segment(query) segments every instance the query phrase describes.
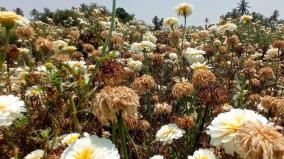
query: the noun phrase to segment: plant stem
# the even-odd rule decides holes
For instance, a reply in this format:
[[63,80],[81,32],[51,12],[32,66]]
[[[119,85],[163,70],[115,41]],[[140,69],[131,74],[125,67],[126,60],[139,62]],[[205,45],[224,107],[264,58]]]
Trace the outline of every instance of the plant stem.
[[116,130],[117,126],[116,128],[116,123],[113,123],[111,128],[112,130],[112,136],[111,137],[113,144],[115,144],[116,136]]
[[76,109],[73,97],[71,96],[69,96],[70,108],[71,114],[73,121],[76,131],[80,133],[81,135],[83,134],[80,123],[78,118]]
[[201,134],[204,128],[204,125],[206,121],[206,117],[208,116],[209,108],[209,107],[210,106],[206,105],[204,114],[203,116],[197,132],[196,133],[194,144],[194,146],[192,150],[193,151],[195,151],[196,147],[197,149],[199,139],[200,139]]
[[119,115],[118,113],[116,114],[117,118],[118,125],[118,129],[121,142],[121,148],[123,152],[124,158],[124,159],[128,159],[128,157],[126,145],[125,131],[125,127],[124,122],[120,111]]

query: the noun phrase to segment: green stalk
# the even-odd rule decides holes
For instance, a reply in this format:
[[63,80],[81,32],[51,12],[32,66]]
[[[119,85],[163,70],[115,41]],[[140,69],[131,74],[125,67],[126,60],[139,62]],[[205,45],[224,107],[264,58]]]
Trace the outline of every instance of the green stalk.
[[76,109],[73,97],[71,96],[69,96],[70,108],[71,114],[73,121],[73,123],[77,132],[78,132],[82,135],[83,134],[80,123],[78,118]]
[[126,145],[125,131],[125,127],[124,122],[120,111],[119,115],[118,113],[116,114],[117,118],[118,125],[118,129],[121,142],[121,148],[123,152],[124,158],[124,159],[128,159],[128,155]]
[[113,123],[111,127],[112,131],[112,134],[111,139],[113,143],[114,144],[115,144],[116,136],[116,130],[117,126],[116,128],[116,123]]
[[91,86],[92,82],[96,75],[97,71],[101,65],[104,60],[106,60],[105,56],[107,55],[107,50],[106,50],[108,45],[109,45],[111,37],[112,37],[112,33],[114,29],[115,25],[116,7],[116,0],[113,0],[112,12],[111,23],[111,24],[108,36],[106,40],[102,49],[102,52],[100,56],[101,58],[97,61],[94,69],[89,79],[89,80],[85,86],[82,91],[82,93],[80,97],[81,100],[79,102],[78,106],[79,106],[85,101],[86,95],[88,92]]

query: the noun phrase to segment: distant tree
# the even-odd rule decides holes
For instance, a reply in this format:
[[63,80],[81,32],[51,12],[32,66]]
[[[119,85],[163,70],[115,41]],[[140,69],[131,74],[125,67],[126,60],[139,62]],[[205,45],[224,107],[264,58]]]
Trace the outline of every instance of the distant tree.
[[134,17],[133,13],[132,15],[127,12],[126,12],[124,8],[117,8],[116,11],[116,16],[124,23],[125,23],[133,19]]
[[154,30],[160,30],[161,29],[163,25],[163,19],[164,21],[163,17],[161,20],[159,17],[155,16],[152,20],[152,22],[154,25]]
[[277,9],[273,11],[271,16],[270,19],[270,20],[275,21],[277,21],[279,17],[280,14],[279,9],[278,11]]
[[208,26],[209,21],[208,17],[206,17],[204,21],[206,26],[207,24]]
[[40,12],[36,9],[34,9],[30,11],[30,16],[34,18],[32,19],[36,19],[40,16]]
[[0,11],[6,11],[8,10],[4,7],[0,7]]
[[242,15],[249,13],[248,8],[250,8],[249,4],[250,3],[245,0],[241,0],[238,4],[237,8],[238,10],[241,14]]
[[19,15],[24,16],[24,13],[22,9],[20,8],[16,8],[14,11],[15,13]]

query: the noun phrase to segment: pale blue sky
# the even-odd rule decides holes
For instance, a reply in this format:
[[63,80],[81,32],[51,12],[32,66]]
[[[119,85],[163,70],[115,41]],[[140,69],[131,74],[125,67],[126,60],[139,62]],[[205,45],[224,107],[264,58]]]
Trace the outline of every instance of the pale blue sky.
[[[192,16],[189,18],[189,22],[194,25],[203,25],[205,17],[208,17],[211,23],[214,23],[218,21],[220,15],[232,10],[237,4],[240,0],[117,0],[117,6],[125,8],[129,12],[135,14],[138,19],[141,19],[148,23],[151,23],[151,19],[156,15],[160,17],[164,17],[175,16],[173,9],[176,5],[182,2],[188,2],[194,5],[195,9]],[[94,2],[100,5],[105,5],[109,10],[111,7],[112,0],[0,0],[0,6],[3,6],[9,9],[13,9],[19,7],[26,11],[36,8],[40,10],[45,7],[47,7],[53,10],[59,8],[70,8],[73,6],[79,6],[79,4],[84,3],[88,4],[89,3]],[[284,18],[284,0],[248,0],[251,6],[250,11],[260,12],[267,16],[270,16],[272,11],[277,8],[280,12],[280,18]]]

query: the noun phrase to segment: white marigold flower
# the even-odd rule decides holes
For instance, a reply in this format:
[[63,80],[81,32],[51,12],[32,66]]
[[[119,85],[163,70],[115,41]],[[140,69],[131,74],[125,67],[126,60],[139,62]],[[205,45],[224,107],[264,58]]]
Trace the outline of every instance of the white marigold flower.
[[11,125],[13,121],[22,116],[22,114],[21,113],[26,111],[24,102],[18,97],[13,95],[3,95],[1,96],[0,97],[0,126],[7,126]]
[[212,68],[210,67],[207,65],[206,66],[206,62],[202,63],[198,62],[196,63],[194,63],[190,66],[194,71],[202,69],[207,69]]
[[184,56],[188,61],[191,64],[199,62],[202,63],[205,59],[203,55],[206,54],[205,51],[192,48],[188,48],[184,54]]
[[79,139],[72,144],[70,145],[66,148],[61,156],[61,159],[119,159],[120,157],[117,149],[113,143],[109,140],[108,139],[100,138],[94,135],[92,135],[88,137],[84,137]]
[[265,59],[273,59],[277,57],[278,57],[278,48],[272,48],[268,50],[267,51],[265,55],[264,54]]
[[70,53],[74,52],[78,49],[74,46],[65,46],[62,50]]
[[141,61],[137,60],[132,60],[132,59],[128,61],[127,66],[131,69],[135,71],[140,71],[142,69],[143,65],[143,63]]
[[70,66],[70,67],[76,71],[80,70],[85,71],[86,71],[87,67],[86,62],[84,61],[67,61],[64,63]]
[[155,44],[149,41],[143,41],[139,43],[133,43],[131,46],[130,50],[136,53],[141,53],[145,52],[148,53],[154,50],[155,50],[156,46]]
[[34,97],[39,96],[42,92],[42,90],[38,87],[40,86],[33,86],[29,88],[28,88],[25,94],[25,96],[30,97]]
[[157,39],[151,32],[146,32],[143,36],[143,40],[145,41],[149,41],[153,43],[156,43]]
[[250,122],[260,122],[264,124],[268,124],[268,120],[264,117],[258,114],[251,110],[233,109],[231,111],[219,114],[216,118],[214,118],[210,125],[209,127],[208,125],[207,135],[208,133],[211,137],[211,144],[218,147],[218,148],[222,147],[225,149],[226,153],[232,154],[239,151],[235,139],[238,130],[239,130],[243,123]]
[[151,159],[164,159],[164,157],[160,155],[155,155],[151,157],[149,158]]
[[175,53],[170,53],[169,56],[170,60],[175,61],[178,59],[178,55]]
[[195,151],[193,155],[194,156],[188,156],[188,159],[216,159],[216,158],[213,152],[209,150],[204,149],[200,149],[196,151]]
[[244,15],[240,17],[241,22],[246,23],[248,23],[254,18],[250,15]]
[[173,17],[169,17],[165,19],[163,23],[164,26],[167,27],[174,27],[178,25],[178,19]]
[[163,142],[163,144],[168,144],[172,143],[174,139],[178,139],[182,137],[183,136],[185,132],[184,130],[179,128],[176,124],[167,124],[169,125],[165,125],[161,127],[158,131],[156,135],[156,140],[159,141]]
[[69,46],[68,45],[65,41],[61,40],[57,40],[57,41],[52,42],[53,49],[56,51],[59,51],[65,47]]
[[40,149],[38,150],[33,151],[23,158],[26,159],[42,159],[44,155],[44,151]]
[[183,3],[179,4],[179,5],[174,8],[176,9],[174,9],[177,15],[179,16],[183,16],[187,17],[191,15],[192,15],[193,11],[193,6],[191,4],[187,3]]
[[64,135],[62,140],[61,143],[63,144],[70,145],[80,138],[80,134],[78,133],[69,133],[71,134]]
[[220,26],[219,29],[221,33],[226,33],[224,32],[228,31],[232,32],[237,29],[237,25],[236,25],[232,23],[227,23],[225,24]]

